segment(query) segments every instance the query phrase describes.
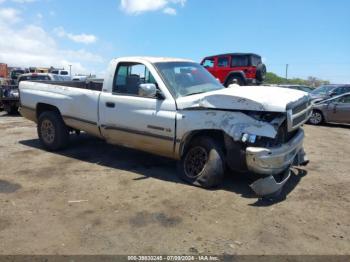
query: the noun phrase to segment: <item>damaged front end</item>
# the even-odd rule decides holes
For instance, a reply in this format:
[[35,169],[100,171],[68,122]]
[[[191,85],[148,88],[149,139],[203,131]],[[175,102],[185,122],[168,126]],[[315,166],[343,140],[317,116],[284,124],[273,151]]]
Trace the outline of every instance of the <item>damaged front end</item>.
[[304,165],[308,163],[303,147],[304,133],[301,127],[309,118],[312,112],[311,97],[303,92],[271,87],[233,87],[198,95],[194,97],[182,97],[177,100],[178,112],[177,118],[178,136],[184,138],[177,148],[180,156],[186,143],[193,132],[218,130],[224,132],[224,139],[226,159],[226,163],[232,170],[257,174],[260,178],[250,186],[258,196],[263,196],[272,194],[280,190],[290,177],[290,167],[294,165]]
[[263,177],[259,179],[252,184],[250,186],[255,193],[259,196],[264,196],[273,194],[281,190],[290,177],[290,168],[293,166],[300,166],[305,165],[309,162],[303,148],[304,133],[302,129],[299,129],[296,135],[289,141],[287,143],[277,147],[268,148],[256,147],[246,147],[246,159],[247,169],[253,173],[262,175]]
[[[225,140],[228,156],[228,165],[235,170],[245,170],[261,177],[249,186],[259,196],[267,196],[279,192],[286,183],[290,177],[290,168],[293,166],[302,166],[307,164],[308,160],[303,148],[304,132],[299,126],[308,120],[309,112],[309,107],[306,107],[305,118],[303,121],[298,121],[297,126],[292,126],[288,120],[294,118],[281,113],[247,112],[247,115],[257,120],[266,122],[273,126],[276,131],[275,138],[259,136],[249,133],[243,133],[239,143],[228,137]],[[235,159],[237,153],[241,156],[239,160]],[[301,112],[296,112],[300,115]]]

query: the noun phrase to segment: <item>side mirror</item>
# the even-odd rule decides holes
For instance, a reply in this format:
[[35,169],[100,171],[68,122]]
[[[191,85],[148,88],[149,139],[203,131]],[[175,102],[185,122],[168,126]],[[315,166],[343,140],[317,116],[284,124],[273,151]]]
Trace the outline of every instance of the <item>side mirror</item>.
[[143,97],[154,98],[157,96],[157,88],[155,84],[154,84],[148,83],[150,84],[140,84],[139,87],[138,95]]

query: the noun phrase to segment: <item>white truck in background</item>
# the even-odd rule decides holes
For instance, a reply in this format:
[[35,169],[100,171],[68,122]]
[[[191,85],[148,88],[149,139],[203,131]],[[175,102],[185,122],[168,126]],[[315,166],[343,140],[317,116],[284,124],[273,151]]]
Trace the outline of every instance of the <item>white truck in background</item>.
[[98,88],[90,89],[66,83],[57,84],[28,82],[21,82],[19,87],[21,103],[20,113],[26,118],[38,123],[38,135],[44,147],[50,151],[59,150],[67,145],[70,132],[83,131],[111,143],[141,150],[178,160],[180,177],[191,184],[208,188],[217,186],[222,182],[225,168],[241,172],[254,173],[260,177],[250,186],[260,197],[279,192],[290,176],[290,168],[294,165],[304,165],[308,163],[303,148],[304,130],[300,127],[309,119],[312,109],[309,95],[300,91],[275,87],[253,86],[234,86],[226,88],[200,65],[188,60],[169,58],[143,57],[128,57],[113,60],[109,65],[105,79]]

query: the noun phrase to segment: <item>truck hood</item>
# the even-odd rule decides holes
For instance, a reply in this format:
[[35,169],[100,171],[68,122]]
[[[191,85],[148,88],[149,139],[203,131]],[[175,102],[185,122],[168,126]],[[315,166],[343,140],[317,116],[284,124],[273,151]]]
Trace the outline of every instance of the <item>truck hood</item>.
[[245,86],[231,85],[231,87],[215,91],[178,98],[177,103],[178,109],[210,108],[213,108],[229,110],[247,110],[256,111],[279,112],[285,112],[289,104],[297,104],[299,100],[309,99],[309,95],[305,92],[297,90],[277,87],[263,86]]

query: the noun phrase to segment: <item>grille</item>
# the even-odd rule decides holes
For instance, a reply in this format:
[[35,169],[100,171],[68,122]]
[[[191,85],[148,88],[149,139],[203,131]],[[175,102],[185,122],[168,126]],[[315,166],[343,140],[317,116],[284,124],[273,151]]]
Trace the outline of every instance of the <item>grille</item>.
[[311,103],[312,102],[308,101],[306,102],[305,102],[299,105],[295,106],[292,110],[293,115],[303,111],[308,108],[311,104]]
[[290,132],[297,129],[300,126],[306,122],[309,118],[311,114],[312,108],[312,104],[310,99],[305,99],[304,101],[296,105],[291,106],[287,113],[288,131]]
[[309,114],[310,113],[305,113],[293,119],[293,126],[296,126],[303,122],[304,120],[308,118]]

